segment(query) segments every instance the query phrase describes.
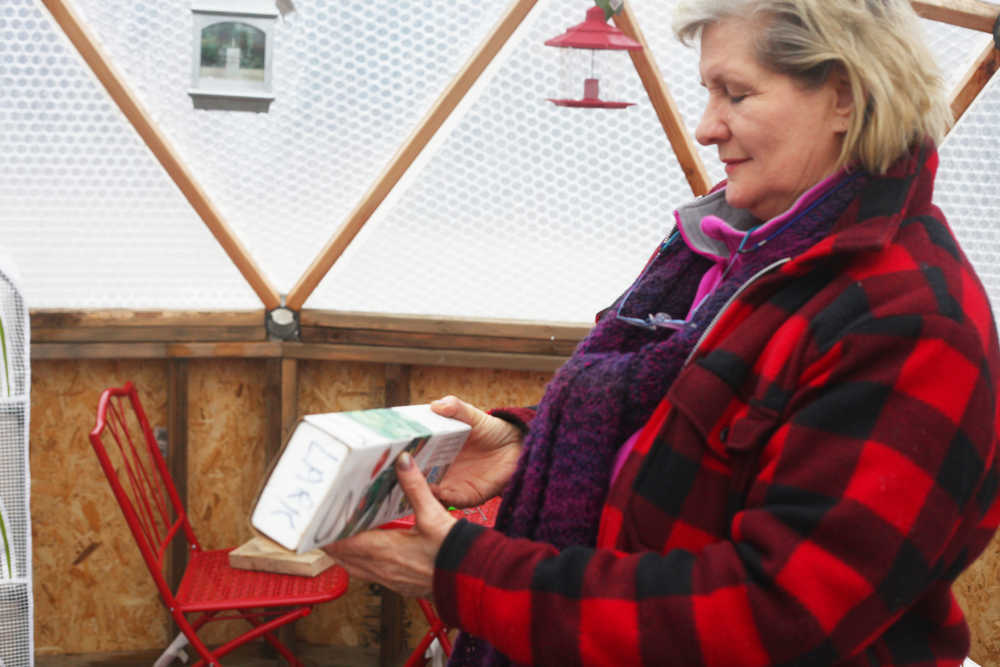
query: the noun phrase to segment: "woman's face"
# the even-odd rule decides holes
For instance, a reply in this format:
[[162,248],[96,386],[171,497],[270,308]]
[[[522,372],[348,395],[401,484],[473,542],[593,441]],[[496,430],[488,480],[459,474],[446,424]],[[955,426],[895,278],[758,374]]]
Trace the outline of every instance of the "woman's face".
[[849,88],[841,75],[833,74],[820,88],[807,90],[787,75],[776,73],[758,64],[753,45],[756,28],[748,20],[730,19],[706,27],[702,34],[700,68],[702,82],[709,92],[709,100],[696,132],[696,139],[704,145],[716,145],[728,178],[726,198],[730,205],[748,210],[758,219],[767,220],[787,210],[802,193],[834,172],[851,111]]

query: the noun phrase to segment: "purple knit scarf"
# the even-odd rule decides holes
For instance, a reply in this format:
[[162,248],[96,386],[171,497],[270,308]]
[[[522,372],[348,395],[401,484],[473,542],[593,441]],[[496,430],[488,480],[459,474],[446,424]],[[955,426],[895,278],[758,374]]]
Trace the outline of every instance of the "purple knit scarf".
[[[802,253],[829,233],[835,221],[861,189],[863,178],[841,180],[821,203],[804,214],[777,237],[747,255],[738,270],[732,271],[697,310],[690,325],[679,330],[663,329],[649,331],[617,319],[621,298],[611,307],[549,383],[526,437],[516,472],[505,491],[495,527],[507,535],[547,542],[560,549],[573,545],[595,546],[600,515],[609,488],[611,468],[619,448],[644,424],[668,390],[700,336],[733,293],[755,273],[777,260]],[[621,314],[641,318],[661,311],[681,318],[689,309],[701,278],[712,262],[692,252],[679,237],[659,250],[635,284]],[[456,643],[449,667],[506,667],[512,663],[483,640],[462,633]]]

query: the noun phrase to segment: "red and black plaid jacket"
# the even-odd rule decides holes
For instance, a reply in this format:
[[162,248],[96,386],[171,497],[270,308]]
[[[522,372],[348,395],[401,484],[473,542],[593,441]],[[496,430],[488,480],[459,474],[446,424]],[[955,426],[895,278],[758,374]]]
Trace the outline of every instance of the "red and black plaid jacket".
[[723,310],[644,429],[606,501],[596,549],[576,547],[561,551],[461,521],[449,534],[435,563],[434,598],[444,621],[487,640],[516,662],[545,665],[953,665],[963,661],[969,646],[968,628],[949,588],[956,576],[983,550],[999,522],[996,413],[999,345],[986,293],[931,198],[938,155],[926,145],[870,184],[837,222],[834,233],[803,254],[755,280]]

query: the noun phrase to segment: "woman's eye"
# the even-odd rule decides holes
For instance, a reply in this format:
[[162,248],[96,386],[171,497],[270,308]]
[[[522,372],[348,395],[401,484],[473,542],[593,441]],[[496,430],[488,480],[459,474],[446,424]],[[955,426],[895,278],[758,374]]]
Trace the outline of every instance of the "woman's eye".
[[737,104],[743,101],[747,96],[746,94],[739,94],[727,93],[728,96],[731,103]]

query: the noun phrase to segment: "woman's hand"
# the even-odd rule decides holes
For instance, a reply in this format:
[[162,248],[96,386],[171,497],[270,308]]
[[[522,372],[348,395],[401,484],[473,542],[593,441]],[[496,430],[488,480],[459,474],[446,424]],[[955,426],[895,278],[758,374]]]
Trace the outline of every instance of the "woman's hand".
[[399,484],[414,508],[415,524],[411,529],[371,530],[327,545],[324,549],[346,569],[350,576],[380,584],[403,595],[413,597],[428,596],[432,590],[435,559],[442,543],[456,520],[433,495],[424,477],[408,453],[402,453],[395,464]]
[[449,505],[461,508],[479,505],[500,494],[515,471],[522,448],[522,433],[515,425],[493,416],[453,396],[447,396],[431,403],[432,410],[440,415],[457,419],[470,425],[472,429],[466,442],[440,482],[432,487],[436,496]]

